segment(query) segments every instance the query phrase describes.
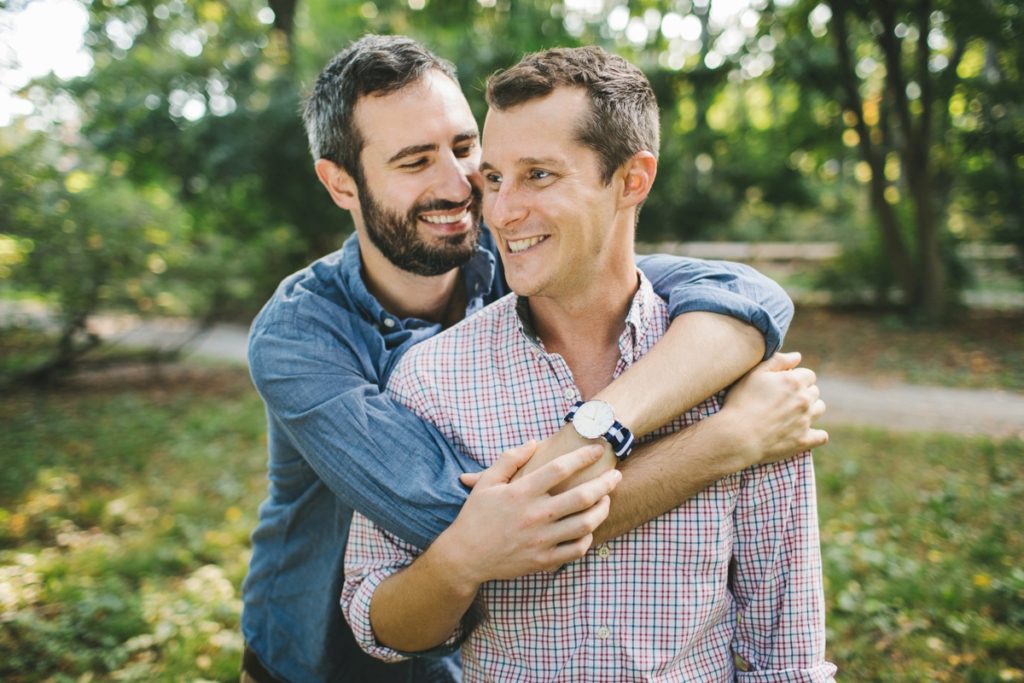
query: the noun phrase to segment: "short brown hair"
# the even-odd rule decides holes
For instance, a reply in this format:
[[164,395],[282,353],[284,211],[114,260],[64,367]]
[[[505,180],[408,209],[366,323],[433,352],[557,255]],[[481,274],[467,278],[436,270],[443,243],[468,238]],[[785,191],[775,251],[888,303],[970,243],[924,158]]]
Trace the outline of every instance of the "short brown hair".
[[624,59],[595,46],[575,48],[556,48],[526,55],[519,63],[506,70],[495,73],[487,82],[486,100],[491,108],[505,110],[548,95],[559,87],[578,87],[584,89],[591,101],[591,113],[578,123],[576,134],[579,142],[595,150],[601,161],[602,178],[607,184],[622,164],[639,151],[648,151],[657,156],[659,145],[659,116],[657,103],[649,81],[641,70]]

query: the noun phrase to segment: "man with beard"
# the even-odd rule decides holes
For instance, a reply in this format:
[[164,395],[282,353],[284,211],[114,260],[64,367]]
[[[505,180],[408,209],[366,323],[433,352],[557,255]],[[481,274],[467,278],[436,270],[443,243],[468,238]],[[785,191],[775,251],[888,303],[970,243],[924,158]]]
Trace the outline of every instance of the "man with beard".
[[[244,681],[457,681],[458,662],[449,657],[386,665],[361,654],[338,608],[346,540],[353,509],[418,548],[425,548],[456,519],[468,496],[458,476],[481,468],[429,425],[382,394],[392,368],[405,351],[508,293],[492,235],[478,223],[480,190],[478,129],[451,66],[406,37],[366,36],[335,57],[321,73],[306,106],[305,119],[318,177],[335,203],[352,215],[357,232],[337,251],[284,280],[252,325],[249,368],[268,412],[269,495],[262,505],[248,574],[243,587]],[[468,514],[450,538],[468,544],[500,542],[507,565],[525,574],[580,555],[598,524],[621,534],[718,479],[757,462],[787,457],[828,437],[809,423],[822,410],[805,393],[816,389],[811,371],[799,369],[786,372],[754,372],[727,408],[749,429],[730,429],[716,418],[632,456],[610,514],[605,496],[615,482],[600,477],[558,496],[551,493],[600,457],[569,429],[537,446],[523,433],[523,446],[507,451],[469,498]],[[645,434],[734,380],[778,348],[792,305],[777,286],[750,269],[736,265],[652,256],[640,264],[678,318],[656,350],[600,395],[636,434]],[[795,367],[798,355],[790,354],[767,361],[780,370]],[[530,514],[540,503],[551,515],[544,519]],[[532,472],[510,480],[528,460]],[[569,516],[579,521],[570,528],[558,521]]]

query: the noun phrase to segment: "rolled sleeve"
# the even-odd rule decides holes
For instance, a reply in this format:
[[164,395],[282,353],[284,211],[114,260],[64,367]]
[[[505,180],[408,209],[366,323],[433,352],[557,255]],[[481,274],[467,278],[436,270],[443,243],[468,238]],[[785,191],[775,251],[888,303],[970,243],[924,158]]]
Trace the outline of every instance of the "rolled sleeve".
[[456,649],[461,638],[460,631],[456,630],[444,644],[425,652],[409,653],[389,648],[378,641],[373,631],[370,613],[373,596],[379,585],[391,576],[412,563],[419,554],[416,548],[399,540],[371,522],[365,516],[355,513],[351,527],[345,556],[345,578],[340,602],[342,611],[351,628],[358,646],[369,655],[387,662],[397,662],[413,656],[430,656],[448,654]]
[[753,268],[744,264],[662,255],[637,257],[637,264],[651,282],[657,294],[667,301],[672,319],[687,312],[699,311],[726,315],[751,325],[765,337],[765,359],[780,349],[793,317],[794,307],[791,299],[779,285]]

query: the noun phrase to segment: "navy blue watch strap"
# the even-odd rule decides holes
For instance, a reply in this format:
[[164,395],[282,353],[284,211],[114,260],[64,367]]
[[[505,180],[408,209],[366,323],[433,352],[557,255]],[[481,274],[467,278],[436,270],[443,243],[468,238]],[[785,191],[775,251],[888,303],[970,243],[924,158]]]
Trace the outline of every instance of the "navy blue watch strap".
[[[634,448],[635,440],[632,432],[613,417],[612,425],[600,436],[604,438],[609,442],[616,457],[620,461],[626,458]],[[564,422],[572,423],[579,409],[586,403],[583,401],[577,401],[565,416]]]

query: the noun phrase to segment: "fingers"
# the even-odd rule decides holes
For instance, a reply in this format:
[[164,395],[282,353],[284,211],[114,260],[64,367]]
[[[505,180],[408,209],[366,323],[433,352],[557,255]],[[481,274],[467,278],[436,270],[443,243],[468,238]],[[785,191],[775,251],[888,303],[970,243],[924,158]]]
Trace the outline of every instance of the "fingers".
[[[545,510],[548,519],[559,520],[589,510],[603,498],[608,496],[621,480],[621,472],[613,469],[557,495],[551,498]],[[577,533],[566,538],[578,538],[582,533]],[[594,529],[586,529],[584,533]]]
[[819,429],[808,430],[808,437],[809,441],[806,447],[808,449],[817,448],[826,445],[829,441],[829,436],[827,431]]
[[610,511],[610,496],[604,495],[594,505],[581,512],[561,520],[552,527],[552,540],[555,545],[550,551],[548,570],[553,570],[568,562],[576,560],[583,556],[590,548],[593,542],[593,532],[607,517]]
[[762,369],[773,371],[781,371],[793,369],[799,364],[802,357],[799,352],[777,352],[761,364]]
[[476,484],[493,485],[508,482],[522,466],[528,462],[537,448],[536,440],[531,440],[520,446],[503,452],[496,462],[480,474]]
[[816,384],[816,373],[811,369],[804,367],[796,367],[789,371],[789,374],[793,377],[803,386],[812,386]]
[[825,402],[819,398],[815,401],[810,410],[810,414],[812,421],[816,420],[822,416],[827,410],[827,406]]
[[545,569],[547,571],[555,571],[563,565],[583,557],[590,548],[593,542],[593,534],[587,534],[587,535],[559,545],[555,547],[550,551],[547,559],[549,560]]
[[607,518],[610,511],[610,498],[607,494],[599,498],[594,504],[576,513],[563,518],[551,526],[552,539],[554,543],[560,544],[580,538],[595,531]]
[[587,445],[560,456],[537,470],[523,477],[519,482],[534,492],[544,492],[549,491],[563,481],[599,460],[604,451],[603,447],[599,445]]

